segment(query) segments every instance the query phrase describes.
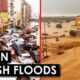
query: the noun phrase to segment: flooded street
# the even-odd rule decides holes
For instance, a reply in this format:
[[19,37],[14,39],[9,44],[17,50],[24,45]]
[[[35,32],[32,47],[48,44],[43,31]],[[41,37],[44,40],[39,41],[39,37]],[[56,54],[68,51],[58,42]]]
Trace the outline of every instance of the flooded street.
[[[79,68],[80,64],[80,55],[79,57],[80,51],[80,36],[73,37],[69,35],[69,31],[74,28],[72,26],[76,23],[74,22],[70,22],[68,23],[64,23],[62,24],[62,28],[57,29],[56,27],[56,23],[51,23],[50,25],[52,26],[50,27],[49,28],[47,23],[45,24],[46,26],[46,32],[48,35],[47,40],[46,38],[47,42],[47,52],[48,58],[46,58],[42,59],[42,63],[45,64],[60,64],[61,66],[61,77],[56,77],[58,78],[52,77],[43,77],[42,80],[79,80],[80,78],[80,71],[79,73],[80,67]],[[57,42],[56,39],[54,36],[61,36],[63,37],[59,37],[59,39]],[[44,25],[42,22],[43,29],[44,29]],[[66,35],[64,36],[61,35]],[[53,37],[48,37],[51,36]],[[44,30],[42,31],[44,32]]]

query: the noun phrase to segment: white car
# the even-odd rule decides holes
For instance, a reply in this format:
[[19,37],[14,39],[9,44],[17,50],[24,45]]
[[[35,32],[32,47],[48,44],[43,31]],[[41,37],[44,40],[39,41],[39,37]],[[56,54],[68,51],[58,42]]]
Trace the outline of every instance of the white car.
[[23,38],[20,38],[16,39],[15,43],[18,44],[24,44],[24,40],[25,41]]
[[22,33],[22,30],[17,30],[14,32],[18,33]]
[[19,38],[18,41],[22,42],[26,41],[22,38]]
[[9,48],[13,47],[12,46],[12,43],[8,43],[5,45]]
[[2,37],[1,39],[0,37],[0,41],[3,41]]
[[22,56],[19,58],[21,63],[26,64],[32,64],[33,61],[29,53],[25,53],[20,55]]
[[8,29],[4,32],[7,34],[11,34],[13,30],[14,29]]
[[16,33],[11,34],[16,37],[19,37],[20,35]]
[[11,35],[6,34],[1,38],[6,38],[10,36]]
[[31,33],[30,36],[35,39],[36,39],[38,34],[36,33]]

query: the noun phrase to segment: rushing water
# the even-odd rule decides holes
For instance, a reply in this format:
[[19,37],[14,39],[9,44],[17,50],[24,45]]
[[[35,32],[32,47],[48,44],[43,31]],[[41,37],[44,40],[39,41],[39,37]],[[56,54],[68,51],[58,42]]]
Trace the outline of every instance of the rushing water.
[[[46,23],[45,24],[45,29],[47,34],[54,36],[61,36],[62,35],[69,36],[70,29],[71,31],[73,28],[73,24],[74,26],[75,22],[69,22],[67,23],[65,22],[61,24],[62,26],[62,28],[56,28],[56,24],[58,23],[50,22],[50,24]],[[44,34],[44,23],[42,23],[42,31]]]

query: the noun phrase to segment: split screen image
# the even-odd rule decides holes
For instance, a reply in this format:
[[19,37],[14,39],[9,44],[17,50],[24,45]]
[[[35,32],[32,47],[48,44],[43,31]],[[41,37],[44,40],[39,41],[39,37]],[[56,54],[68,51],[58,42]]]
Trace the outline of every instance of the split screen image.
[[[80,75],[79,69],[80,71],[80,55],[79,57],[80,51],[80,4],[79,6],[80,1],[78,0],[55,0],[0,0],[0,50],[10,50],[11,52],[11,63],[9,64],[60,64],[61,66],[61,76],[59,77],[30,77],[25,76],[13,77],[0,77],[0,80],[42,80],[78,80],[80,79],[79,75]],[[76,69],[77,67],[77,71]],[[76,76],[75,74],[76,72]]]

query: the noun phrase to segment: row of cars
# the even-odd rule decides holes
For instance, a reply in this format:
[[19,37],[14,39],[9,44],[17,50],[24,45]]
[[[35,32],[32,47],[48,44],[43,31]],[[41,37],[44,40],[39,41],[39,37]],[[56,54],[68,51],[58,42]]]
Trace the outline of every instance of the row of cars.
[[30,29],[29,29],[25,32],[23,29],[15,27],[15,26],[12,28],[7,29],[3,35],[1,36],[0,37],[0,49],[3,50],[10,50],[11,52],[12,58],[11,56],[13,64],[15,61],[15,63],[30,64],[35,63],[39,63],[39,50],[38,52],[39,48],[39,45],[37,43],[38,27],[38,25],[35,26]]
[[[0,50],[10,50],[11,52],[11,59],[12,59],[11,63],[8,64],[35,64],[39,63],[39,45],[37,44],[38,30],[38,25],[37,25],[33,27],[32,27],[26,31],[19,27],[14,26],[14,27],[7,29],[3,35],[1,36],[0,37]],[[27,79],[26,75],[25,77],[20,77],[21,76],[17,77],[5,77],[4,76],[4,80],[19,80],[19,78],[21,78],[21,80],[25,78]],[[38,77],[29,77],[29,79],[27,80],[40,80],[40,78]],[[0,77],[0,80],[3,80],[3,78]]]
[[[28,31],[23,30],[22,28],[18,26],[19,27],[15,26],[11,28],[11,27],[6,30],[4,34],[0,36],[0,50],[10,50],[11,52],[11,59],[12,59],[11,63],[8,64],[32,64],[39,63],[39,45],[37,43],[38,33],[39,29],[38,31],[38,25],[36,25],[34,26],[29,29],[26,30]],[[27,79],[27,77],[25,76],[21,77],[21,76],[17,77],[3,77],[5,78],[1,77],[0,76],[0,80],[17,80],[22,79],[20,80],[24,79],[23,80],[26,78]],[[40,78],[38,77],[29,77],[29,79],[28,80],[40,80]]]

